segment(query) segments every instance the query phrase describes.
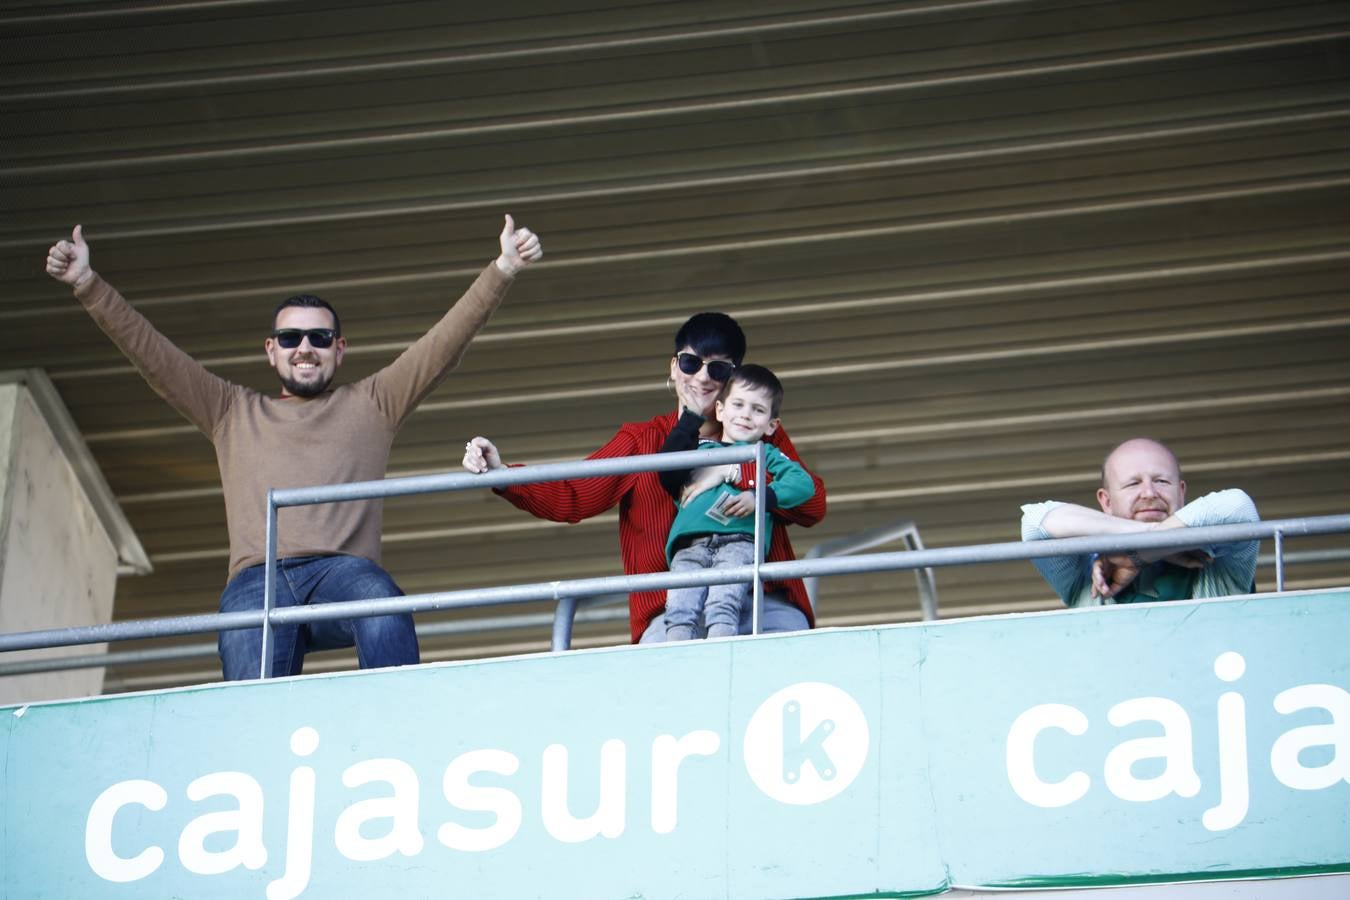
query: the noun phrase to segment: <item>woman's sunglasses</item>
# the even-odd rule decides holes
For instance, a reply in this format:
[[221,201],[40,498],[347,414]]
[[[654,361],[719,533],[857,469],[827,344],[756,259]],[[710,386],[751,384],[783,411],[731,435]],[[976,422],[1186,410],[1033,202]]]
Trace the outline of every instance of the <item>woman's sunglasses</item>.
[[709,377],[718,382],[725,382],[735,370],[735,366],[732,362],[725,360],[704,360],[696,354],[688,352],[681,352],[676,355],[677,365],[682,372],[687,375],[695,375],[706,365]]
[[303,339],[307,337],[312,348],[319,349],[326,349],[332,345],[337,335],[335,330],[326,328],[306,329],[299,329],[290,328],[275,330],[272,335],[282,349],[295,349],[300,345]]

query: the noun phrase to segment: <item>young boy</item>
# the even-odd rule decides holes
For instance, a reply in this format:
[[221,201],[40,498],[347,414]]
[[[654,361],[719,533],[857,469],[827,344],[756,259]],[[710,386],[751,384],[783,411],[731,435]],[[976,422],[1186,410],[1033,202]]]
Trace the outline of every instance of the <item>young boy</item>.
[[[737,479],[739,464],[659,473],[663,485],[679,507],[668,538],[667,553],[671,571],[752,564],[754,557],[754,492],[737,490],[728,483]],[[715,405],[715,416],[722,426],[721,441],[698,438],[703,417],[686,409],[662,448],[662,452],[754,443],[777,431],[783,390],[778,378],[767,368],[748,363],[731,373]],[[709,638],[737,635],[741,611],[752,590],[747,583],[669,589],[665,615],[668,642],[693,639],[702,615]],[[766,466],[773,483],[766,486],[766,509],[791,508],[812,498],[815,483],[803,468],[774,447],[766,446]],[[767,550],[770,531],[766,526],[762,533]]]

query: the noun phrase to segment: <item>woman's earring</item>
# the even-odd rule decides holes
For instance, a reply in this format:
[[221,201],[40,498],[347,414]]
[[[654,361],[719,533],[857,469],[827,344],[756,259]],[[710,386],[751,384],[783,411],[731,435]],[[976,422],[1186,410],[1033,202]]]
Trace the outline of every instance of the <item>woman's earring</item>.
[[667,391],[674,395],[676,394],[673,383],[669,376],[666,380],[666,387]]

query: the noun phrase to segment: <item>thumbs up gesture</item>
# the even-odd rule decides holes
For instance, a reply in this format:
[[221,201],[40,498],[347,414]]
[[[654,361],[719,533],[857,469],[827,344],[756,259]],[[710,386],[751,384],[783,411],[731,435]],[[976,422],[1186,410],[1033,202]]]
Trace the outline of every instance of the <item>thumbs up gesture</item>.
[[69,241],[60,240],[49,249],[46,262],[46,272],[60,282],[79,288],[95,275],[90,264],[90,250],[82,235],[82,225],[75,225]]
[[516,228],[513,217],[506,213],[504,227],[499,237],[501,252],[495,263],[504,274],[512,276],[527,266],[543,257],[542,245],[537,235],[526,228]]

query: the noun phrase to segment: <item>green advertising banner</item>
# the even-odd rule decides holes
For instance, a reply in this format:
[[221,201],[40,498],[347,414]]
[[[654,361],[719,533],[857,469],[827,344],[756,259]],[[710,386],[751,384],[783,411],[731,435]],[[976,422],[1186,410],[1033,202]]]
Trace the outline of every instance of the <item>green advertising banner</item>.
[[939,893],[953,886],[1074,886],[1350,871],[1350,590],[1071,611],[648,647],[632,647],[226,685],[0,709],[0,895],[10,898],[576,897],[597,898],[829,897]]

